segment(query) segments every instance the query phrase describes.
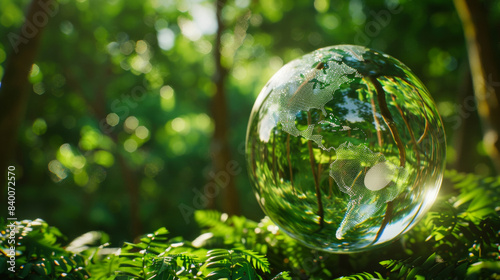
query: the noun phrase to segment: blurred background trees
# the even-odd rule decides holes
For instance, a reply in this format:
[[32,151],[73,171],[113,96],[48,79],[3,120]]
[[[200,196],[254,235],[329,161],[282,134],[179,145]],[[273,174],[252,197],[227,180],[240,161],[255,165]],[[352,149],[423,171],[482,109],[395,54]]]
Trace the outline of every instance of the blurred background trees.
[[[321,47],[338,44],[360,44],[385,52],[401,60],[421,78],[433,96],[443,117],[448,139],[448,167],[483,175],[492,175],[496,172],[484,143],[480,120],[474,94],[478,81],[473,85],[469,66],[471,35],[467,35],[469,57],[459,14],[451,1],[363,0],[338,1],[318,0],[217,0],[150,0],[144,1],[122,0],[99,1],[95,0],[55,1],[1,0],[0,5],[0,97],[2,165],[15,165],[17,169],[17,215],[21,218],[42,218],[63,231],[71,238],[89,230],[102,230],[110,234],[115,244],[166,225],[176,235],[195,236],[192,210],[210,207],[231,213],[239,213],[256,220],[263,216],[249,185],[243,151],[248,117],[256,96],[274,72],[290,60]],[[489,40],[490,54],[481,59],[498,66],[500,7],[499,1],[478,1],[484,34]],[[498,92],[500,81],[495,74],[485,71],[483,75],[491,92]],[[490,122],[497,128],[499,118],[491,117]],[[19,82],[24,72],[28,75],[25,83]],[[41,4],[50,8],[27,9]]]

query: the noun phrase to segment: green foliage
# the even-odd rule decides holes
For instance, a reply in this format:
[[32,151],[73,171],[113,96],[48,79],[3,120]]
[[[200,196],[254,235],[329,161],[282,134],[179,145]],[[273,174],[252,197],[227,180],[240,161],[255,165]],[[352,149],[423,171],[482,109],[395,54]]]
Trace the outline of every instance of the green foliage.
[[432,210],[421,224],[410,233],[410,237],[427,236],[424,242],[407,242],[407,250],[412,253],[409,258],[402,260],[388,260],[380,263],[399,278],[413,279],[418,276],[424,276],[430,279],[458,279],[469,278],[474,279],[485,278],[489,275],[495,275],[499,271],[496,265],[499,259],[500,241],[500,219],[498,215],[497,197],[500,191],[499,186],[500,178],[496,177],[483,178],[470,174],[460,174],[450,170],[445,177],[452,182],[456,192],[448,196],[444,195],[439,198]]
[[[25,191],[16,200],[19,217],[47,217],[69,236],[76,236],[90,228],[98,228],[109,233],[115,244],[138,236],[129,229],[136,228],[141,232],[151,232],[164,225],[164,213],[179,213],[178,201],[194,208],[192,188],[205,186],[210,162],[210,138],[215,127],[210,116],[214,83],[214,63],[212,55],[216,48],[213,21],[214,0],[148,0],[78,1],[60,0],[57,14],[49,16],[30,79],[30,93],[25,117],[20,123],[15,164],[24,171],[17,175]],[[245,139],[248,117],[257,94],[273,74],[285,63],[317,48],[343,43],[364,45],[390,54],[408,65],[426,85],[438,105],[446,128],[448,143],[459,143],[454,139],[461,136],[459,128],[466,128],[467,139],[462,150],[450,144],[448,163],[458,162],[462,169],[482,173],[492,172],[480,144],[481,135],[473,102],[456,92],[467,88],[468,62],[461,25],[452,1],[365,0],[347,1],[238,0],[225,2],[222,55],[228,74],[226,81],[227,107],[229,135],[233,158],[243,167],[244,155],[238,149]],[[19,33],[31,0],[0,0],[0,73],[1,78],[6,71],[8,57],[14,52],[12,35]],[[176,235],[189,236],[195,229],[194,222],[187,226],[182,215],[169,215],[169,230]],[[239,197],[243,199],[253,195],[245,170],[231,179],[238,183]],[[241,214],[255,220],[262,215],[255,200],[247,199],[241,206]],[[491,35],[497,29],[500,7],[495,1],[481,1],[491,15]],[[132,227],[132,197],[138,200],[138,216],[145,228]],[[129,192],[128,184],[137,186],[138,194]],[[30,22],[38,29],[37,23],[44,15]],[[500,45],[492,42],[497,51]],[[500,37],[492,35],[493,42]],[[492,85],[499,82],[493,78]]]
[[258,272],[265,274],[270,272],[267,258],[255,252],[247,249],[216,249],[210,250],[195,247],[192,243],[178,238],[168,239],[168,231],[163,228],[154,233],[144,236],[138,244],[125,243],[119,254],[119,266],[115,276],[119,279],[130,277],[142,279],[191,279],[195,278],[208,279],[262,279]]
[[364,272],[360,272],[362,273],[359,273],[344,277],[339,278],[345,280],[369,280],[386,279],[388,278],[384,278],[380,273],[376,272],[372,274],[373,273]]
[[269,263],[266,258],[255,253],[250,250],[235,250],[216,249],[208,251],[207,255],[206,268],[214,270],[207,275],[207,279],[219,279],[223,278],[232,279],[262,279],[262,277],[258,276],[253,268],[257,268],[264,272],[269,272]]
[[[85,279],[90,275],[85,268],[85,259],[80,255],[65,250],[60,244],[64,241],[64,237],[58,229],[50,226],[42,220],[37,219],[32,221],[27,220],[20,222],[16,222],[15,228],[11,227],[3,220],[1,222],[0,248],[2,252],[0,256],[0,275],[2,275],[2,279],[55,279],[62,277],[70,279]],[[11,273],[8,269],[11,265],[7,263],[11,258],[11,248],[15,248],[15,273]],[[11,232],[14,229],[15,243],[9,243]]]
[[[500,272],[499,250],[500,246],[500,221],[496,199],[500,178],[483,178],[478,176],[447,172],[444,185],[453,189],[450,194],[442,194],[424,220],[397,242],[386,247],[363,253],[348,255],[337,255],[316,251],[306,247],[282,232],[266,217],[258,223],[240,216],[233,216],[209,210],[196,212],[195,217],[203,232],[192,241],[179,237],[171,237],[167,228],[161,228],[153,233],[144,235],[134,243],[124,243],[121,248],[109,248],[106,236],[98,232],[85,233],[65,247],[60,246],[66,240],[58,230],[40,219],[15,223],[19,232],[16,236],[16,274],[9,272],[6,265],[9,252],[8,239],[11,230],[6,222],[2,220],[0,246],[2,250],[0,272],[1,279],[54,279],[62,277],[74,279],[84,279],[89,276],[95,279],[270,279],[358,279],[498,279]],[[468,192],[484,195],[471,197]]]
[[428,258],[423,261],[421,257],[418,257],[414,259],[409,259],[401,261],[393,260],[382,261],[381,264],[385,267],[390,270],[391,273],[397,273],[397,278],[413,279],[418,275],[427,277],[430,279],[443,279],[450,278],[463,279],[465,276],[468,264],[464,262],[454,265],[441,262],[436,262],[436,253],[432,253]]

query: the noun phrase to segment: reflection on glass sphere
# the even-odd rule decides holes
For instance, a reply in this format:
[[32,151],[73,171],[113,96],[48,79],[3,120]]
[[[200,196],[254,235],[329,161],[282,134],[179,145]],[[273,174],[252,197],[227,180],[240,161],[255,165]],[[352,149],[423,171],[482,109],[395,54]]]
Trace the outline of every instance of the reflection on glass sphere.
[[359,46],[341,45],[317,50],[285,65],[274,75],[260,93],[252,110],[247,132],[246,151],[249,172],[257,199],[265,212],[281,229],[310,247],[333,252],[348,253],[370,249],[390,241],[412,228],[430,208],[441,185],[445,156],[445,138],[442,123],[432,99],[420,80],[402,63],[391,56]]

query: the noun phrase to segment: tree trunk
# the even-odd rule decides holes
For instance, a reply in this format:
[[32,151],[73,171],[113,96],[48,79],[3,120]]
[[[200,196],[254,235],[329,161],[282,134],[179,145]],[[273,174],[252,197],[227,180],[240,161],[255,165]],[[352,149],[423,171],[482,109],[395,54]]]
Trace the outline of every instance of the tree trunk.
[[[224,28],[222,17],[222,9],[225,4],[226,0],[216,0],[216,14],[218,26],[215,41],[215,45],[213,54],[215,63],[215,73],[213,78],[216,87],[214,96],[212,100],[212,114],[215,125],[211,148],[211,152],[213,159],[214,177],[222,173],[227,180],[226,182],[220,182],[220,180],[213,180],[221,190],[222,198],[222,211],[232,214],[239,214],[239,209],[238,194],[234,182],[235,178],[226,169],[231,160],[231,154],[228,141],[228,121],[225,84],[228,70],[223,67],[221,60],[221,39]],[[210,205],[214,206],[214,201],[211,201]]]
[[[7,34],[12,49],[7,61],[0,90],[0,180],[2,193],[0,196],[4,202],[6,183],[7,166],[16,164],[14,158],[18,139],[18,129],[22,122],[26,109],[29,97],[28,86],[29,88],[28,76],[34,62],[43,31],[52,13],[56,13],[55,4],[52,0],[33,0],[28,9],[25,22],[21,28],[19,34],[11,33]],[[39,15],[45,15],[47,21],[41,23]],[[47,10],[47,7],[55,8],[51,10]]]
[[457,108],[459,111],[454,122],[452,122],[452,127],[455,131],[454,136],[454,142],[449,144],[454,146],[456,154],[456,158],[450,167],[460,172],[471,173],[475,172],[475,166],[479,160],[476,149],[470,147],[475,147],[476,143],[481,140],[481,127],[478,125],[481,121],[472,106],[474,100],[474,91],[470,71],[466,71],[462,77],[461,82],[458,89]]
[[488,22],[487,21],[488,15],[484,8],[478,0],[454,0],[455,6],[461,19],[467,45],[471,72],[478,112],[483,128],[483,141],[486,151],[496,167],[496,171],[500,173],[500,103],[500,92],[498,71],[490,37]]
[[139,190],[139,186],[135,171],[127,165],[126,159],[122,155],[118,154],[117,156],[119,165],[123,175],[123,181],[128,191],[130,207],[130,224],[131,228],[130,231],[134,239],[139,238],[142,233],[143,228],[140,216],[140,207]]

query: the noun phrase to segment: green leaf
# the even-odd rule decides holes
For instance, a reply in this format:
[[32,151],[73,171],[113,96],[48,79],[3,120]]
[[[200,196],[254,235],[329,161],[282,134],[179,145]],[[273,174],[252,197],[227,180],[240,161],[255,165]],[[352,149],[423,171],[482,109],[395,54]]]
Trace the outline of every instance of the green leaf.
[[274,280],[292,280],[292,278],[290,276],[288,271],[283,271],[278,274],[273,278],[271,279]]
[[430,255],[422,265],[421,268],[424,271],[426,271],[435,264],[436,254],[437,253],[434,253]]
[[411,268],[408,273],[406,277],[406,279],[410,280],[415,279],[415,278],[420,271],[420,268],[414,267],[415,268]]
[[270,273],[269,263],[267,259],[263,256],[258,254],[257,253],[250,250],[235,250],[237,249],[233,250],[237,253],[244,255],[247,260],[251,263],[253,267],[262,271],[266,273]]
[[19,277],[22,279],[26,278],[29,275],[34,264],[32,263],[26,263],[28,264],[24,265],[19,274]]
[[119,270],[117,272],[121,274],[125,273],[126,274],[137,277],[140,277],[142,274],[143,273],[136,268],[137,267],[132,267],[120,266]]

